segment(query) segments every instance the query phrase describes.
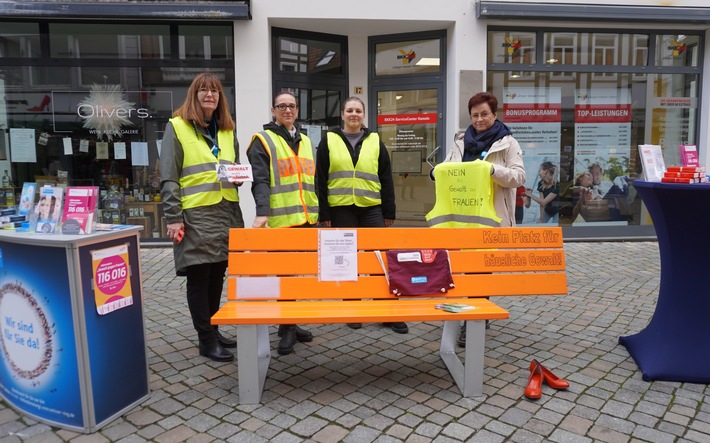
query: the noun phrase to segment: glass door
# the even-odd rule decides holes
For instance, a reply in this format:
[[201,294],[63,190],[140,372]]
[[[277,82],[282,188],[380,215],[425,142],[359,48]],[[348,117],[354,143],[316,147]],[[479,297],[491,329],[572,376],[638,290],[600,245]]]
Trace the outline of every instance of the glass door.
[[375,116],[371,115],[370,127],[377,131],[388,150],[390,156],[394,178],[397,210],[397,226],[426,226],[425,216],[433,207],[435,199],[434,185],[429,176],[430,166],[427,160],[441,144],[443,139],[440,125],[443,124],[441,105],[442,92],[441,87],[434,86],[408,89],[393,89],[386,87],[373,87],[377,107]]

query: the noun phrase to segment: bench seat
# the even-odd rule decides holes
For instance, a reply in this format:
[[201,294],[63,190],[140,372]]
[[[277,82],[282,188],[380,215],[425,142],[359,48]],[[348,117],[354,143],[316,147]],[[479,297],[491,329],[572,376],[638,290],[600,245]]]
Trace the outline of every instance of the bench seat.
[[[357,237],[357,281],[320,281],[319,276],[319,229],[231,229],[230,234],[230,250],[228,270],[228,302],[211,318],[214,325],[236,325],[239,403],[252,404],[260,402],[271,356],[268,327],[279,324],[326,324],[442,321],[443,325],[439,354],[464,397],[482,397],[486,320],[509,319],[508,311],[484,297],[496,296],[543,295],[565,294],[567,290],[562,234],[560,227],[536,227],[532,228],[448,228],[440,229],[418,228],[353,228]],[[385,251],[391,249],[445,249],[449,252],[455,288],[446,293],[412,297],[396,296],[390,293],[383,270],[374,251]],[[457,335],[462,321],[467,322],[467,339],[462,361],[456,350]],[[435,308],[439,303],[460,303],[472,306],[471,310],[454,313]]]

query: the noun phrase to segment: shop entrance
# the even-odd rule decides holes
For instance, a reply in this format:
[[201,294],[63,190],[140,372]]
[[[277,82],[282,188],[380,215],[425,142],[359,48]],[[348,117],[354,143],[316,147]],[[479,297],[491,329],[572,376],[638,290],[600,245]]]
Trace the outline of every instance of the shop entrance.
[[443,30],[430,32],[371,37],[369,41],[370,62],[369,66],[370,102],[377,105],[376,114],[371,112],[369,126],[378,132],[389,152],[392,165],[397,211],[397,226],[426,226],[425,216],[433,207],[435,200],[434,183],[428,178],[431,167],[427,159],[434,163],[443,160],[445,152],[443,130],[445,123],[446,34]]
[[440,87],[424,87],[409,89],[374,88],[373,92],[377,105],[376,123],[371,126],[376,129],[387,148],[390,155],[394,183],[398,225],[425,226],[425,214],[433,207],[435,199],[434,186],[429,177],[430,165],[426,160],[435,156],[437,147],[441,146],[441,110],[440,99],[443,95]]

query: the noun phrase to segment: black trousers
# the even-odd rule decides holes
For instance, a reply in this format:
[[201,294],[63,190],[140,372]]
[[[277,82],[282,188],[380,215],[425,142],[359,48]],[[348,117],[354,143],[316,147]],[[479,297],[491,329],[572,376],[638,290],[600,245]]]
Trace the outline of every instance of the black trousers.
[[186,283],[187,293],[187,300],[194,327],[197,332],[200,343],[211,344],[217,340],[217,327],[210,324],[210,318],[219,310],[220,305],[225,273],[228,261],[221,262],[200,264],[187,267],[186,272],[187,279]]
[[330,206],[331,222],[331,227],[385,227],[381,205],[366,207],[360,207],[353,205],[348,206]]

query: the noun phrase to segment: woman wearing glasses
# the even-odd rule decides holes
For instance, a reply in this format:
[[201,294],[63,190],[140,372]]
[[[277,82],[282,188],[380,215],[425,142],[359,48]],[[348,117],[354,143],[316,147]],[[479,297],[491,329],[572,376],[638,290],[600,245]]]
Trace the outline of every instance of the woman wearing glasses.
[[[525,184],[526,178],[520,145],[513,136],[509,128],[497,119],[498,100],[494,95],[488,92],[481,92],[472,96],[468,102],[468,109],[471,119],[471,123],[464,133],[457,135],[447,155],[446,162],[464,162],[478,160],[484,160],[492,164],[490,174],[493,182],[494,206],[496,215],[501,218],[501,227],[508,227],[515,226],[516,189]],[[458,342],[461,347],[465,346],[466,329],[464,324],[461,329]]]
[[[318,219],[318,202],[315,190],[315,150],[307,136],[300,133],[299,126],[296,122],[298,115],[298,108],[295,96],[287,91],[276,93],[272,103],[272,120],[263,126],[263,131],[254,134],[247,152],[253,175],[252,192],[256,206],[256,215],[252,228],[279,228],[316,226]],[[281,338],[277,350],[282,355],[291,354],[296,341],[310,343],[313,334],[295,325],[280,325],[278,334]]]
[[209,321],[219,309],[228,257],[228,243],[229,227],[245,227],[238,201],[237,184],[218,180],[217,166],[238,163],[238,143],[235,133],[235,125],[219,78],[210,72],[197,75],[189,87],[185,101],[175,112],[166,127],[161,147],[160,164],[161,194],[167,225],[167,235],[173,242],[174,259],[177,276],[187,276],[186,287],[188,307],[199,339],[199,353],[215,361],[231,361],[235,357],[224,348],[235,347],[237,342],[224,336]]
[[498,100],[494,95],[488,92],[481,92],[474,95],[469,99],[468,108],[471,119],[471,123],[464,133],[456,136],[454,142],[450,148],[445,162],[466,162],[480,159],[492,163],[491,171],[494,193],[494,205],[497,216],[501,218],[501,226],[506,227],[515,226],[515,211],[516,189],[525,184],[526,176],[522,159],[522,151],[519,144],[508,127],[497,119]]

